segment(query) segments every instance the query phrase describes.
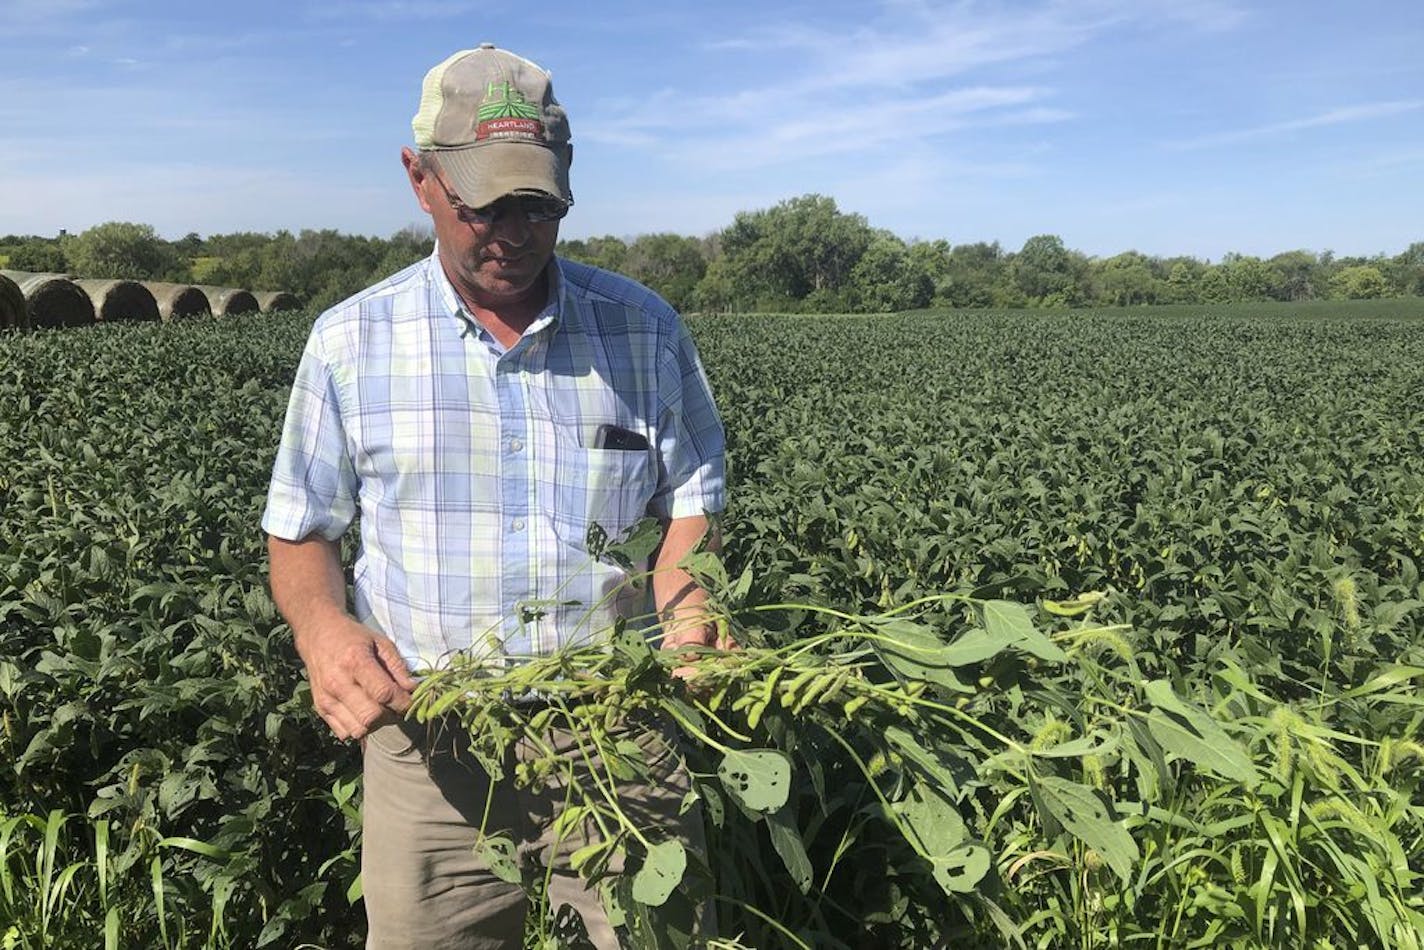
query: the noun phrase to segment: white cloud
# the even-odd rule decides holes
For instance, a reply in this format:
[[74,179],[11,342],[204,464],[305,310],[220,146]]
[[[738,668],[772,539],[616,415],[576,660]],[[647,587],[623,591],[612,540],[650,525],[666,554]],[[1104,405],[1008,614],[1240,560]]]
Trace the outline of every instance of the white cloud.
[[1315,115],[1248,128],[1203,136],[1170,144],[1169,147],[1181,150],[1200,149],[1270,138],[1299,131],[1391,117],[1424,108],[1424,100],[1411,100],[1370,103],[1334,109]]
[[[1226,29],[1242,21],[1239,9],[1227,0],[1060,0],[1013,6],[929,0],[886,0],[858,25],[768,21],[757,28],[705,42],[706,49],[727,58],[725,90],[713,96],[668,87],[635,100],[605,101],[579,122],[578,134],[594,141],[662,151],[705,169],[753,168],[829,154],[871,154],[907,143],[929,143],[966,126],[1024,126],[1072,121],[1080,111],[1061,103],[1049,75],[1066,54],[1129,25],[1189,24],[1202,29]],[[736,64],[756,61],[740,73]]]

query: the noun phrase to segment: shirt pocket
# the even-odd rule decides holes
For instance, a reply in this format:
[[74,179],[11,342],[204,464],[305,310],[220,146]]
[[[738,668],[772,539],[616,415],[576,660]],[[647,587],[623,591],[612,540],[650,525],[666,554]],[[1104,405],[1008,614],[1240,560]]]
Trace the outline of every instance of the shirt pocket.
[[613,540],[621,539],[646,513],[656,487],[656,476],[650,451],[589,448],[561,441],[558,446],[557,482],[553,486],[550,516],[556,535],[566,544],[586,550],[586,536],[595,523]]

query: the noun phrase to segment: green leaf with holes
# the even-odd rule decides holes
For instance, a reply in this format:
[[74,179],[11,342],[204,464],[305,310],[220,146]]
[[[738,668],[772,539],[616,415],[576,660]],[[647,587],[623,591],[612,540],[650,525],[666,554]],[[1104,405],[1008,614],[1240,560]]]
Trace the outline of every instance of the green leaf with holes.
[[767,814],[775,811],[784,805],[788,799],[791,781],[791,762],[785,754],[776,750],[761,749],[745,751],[732,750],[725,756],[718,770],[718,776],[723,786],[730,796],[751,811]]

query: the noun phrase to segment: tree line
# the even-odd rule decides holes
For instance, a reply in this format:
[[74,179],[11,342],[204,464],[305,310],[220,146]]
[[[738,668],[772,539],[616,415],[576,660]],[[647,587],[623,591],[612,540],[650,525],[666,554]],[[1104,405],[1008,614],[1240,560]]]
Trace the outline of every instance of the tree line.
[[[887,230],[872,228],[862,215],[839,211],[833,198],[810,193],[761,210],[738,213],[730,227],[701,238],[660,232],[627,239],[611,236],[559,241],[558,254],[615,270],[644,282],[682,311],[841,312],[889,312],[925,308],[991,308],[1121,306],[1424,296],[1424,240],[1393,256],[1337,257],[1328,251],[1289,250],[1267,258],[1231,253],[1214,263],[1187,256],[1157,257],[1130,251],[1108,257],[1092,257],[1067,247],[1057,235],[1032,236],[1017,250],[1006,250],[997,242],[905,241]],[[10,269],[74,273],[86,277],[120,277],[291,291],[312,307],[323,308],[431,253],[434,238],[428,228],[409,227],[387,238],[347,235],[329,229],[199,236],[195,232],[175,241],[164,240],[148,225],[110,221],[73,236],[0,236],[0,255]]]

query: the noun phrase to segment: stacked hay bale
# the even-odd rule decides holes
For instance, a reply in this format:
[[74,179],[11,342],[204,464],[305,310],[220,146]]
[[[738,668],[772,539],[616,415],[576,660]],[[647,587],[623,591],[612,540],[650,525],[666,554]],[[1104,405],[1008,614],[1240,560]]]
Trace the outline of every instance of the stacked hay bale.
[[197,285],[152,281],[147,281],[143,284],[153,295],[157,303],[160,319],[166,322],[201,315],[209,312],[209,303],[207,295]]
[[74,282],[88,294],[93,305],[97,319],[101,322],[115,322],[124,320],[155,321],[159,320],[159,309],[154,295],[139,282],[119,279],[80,279]]
[[284,291],[260,291],[253,294],[263,313],[269,313],[301,309],[301,302],[294,294]]
[[199,289],[203,291],[207,297],[210,311],[215,317],[226,317],[259,312],[260,307],[252,292],[242,289],[217,287],[209,285],[199,285]]
[[24,296],[15,281],[5,276],[0,276],[0,329],[23,328],[29,324]]
[[96,318],[95,309],[89,295],[66,274],[36,273],[6,270],[0,273],[15,282],[24,296],[29,327],[36,328],[74,327],[95,323]]

